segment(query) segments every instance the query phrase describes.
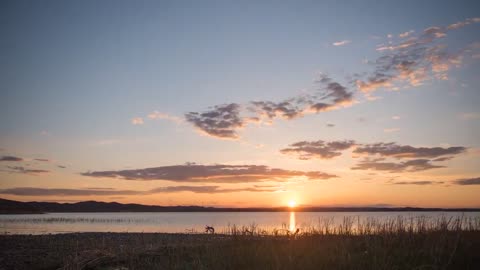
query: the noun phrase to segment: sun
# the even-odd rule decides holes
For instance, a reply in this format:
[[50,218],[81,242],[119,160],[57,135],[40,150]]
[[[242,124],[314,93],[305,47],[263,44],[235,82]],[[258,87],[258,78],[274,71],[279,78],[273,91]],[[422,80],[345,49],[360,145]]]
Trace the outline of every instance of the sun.
[[297,205],[295,201],[294,200],[290,200],[288,203],[288,206],[291,208],[293,208]]

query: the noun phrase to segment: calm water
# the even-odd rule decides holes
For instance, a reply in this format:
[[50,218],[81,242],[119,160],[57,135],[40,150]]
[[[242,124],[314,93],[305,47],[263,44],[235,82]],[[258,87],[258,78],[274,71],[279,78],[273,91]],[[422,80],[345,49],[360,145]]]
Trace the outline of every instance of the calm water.
[[234,225],[238,227],[254,225],[261,229],[269,230],[276,229],[286,229],[293,230],[297,228],[305,228],[319,225],[322,220],[330,219],[335,224],[340,224],[345,216],[363,220],[371,217],[381,221],[396,218],[400,216],[407,218],[427,217],[429,219],[436,219],[440,217],[469,217],[480,218],[480,212],[461,213],[457,212],[337,212],[245,212],[238,213],[232,212],[215,213],[211,212],[196,213],[62,213],[15,215],[0,215],[0,233],[21,234],[35,234],[81,232],[177,232],[181,233],[190,232],[203,232],[205,225],[214,226],[217,232],[224,232],[229,226]]

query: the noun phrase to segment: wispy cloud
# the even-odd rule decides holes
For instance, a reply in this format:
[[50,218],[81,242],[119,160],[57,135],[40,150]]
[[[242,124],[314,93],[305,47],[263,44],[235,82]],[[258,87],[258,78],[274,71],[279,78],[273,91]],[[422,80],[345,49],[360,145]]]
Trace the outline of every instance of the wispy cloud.
[[447,32],[467,25],[478,21],[478,17],[445,27],[441,27],[435,26],[427,28],[418,35],[412,36],[413,32],[407,32],[400,34],[405,38],[409,38],[394,44],[384,45],[377,48],[377,51],[385,53],[375,61],[374,70],[366,79],[359,79],[356,83],[359,90],[367,94],[381,88],[393,90],[397,90],[407,86],[417,86],[430,79],[448,80],[448,76],[447,72],[453,67],[459,67],[462,63],[465,54],[472,54],[474,48],[469,45],[459,51],[453,52],[448,51],[446,45],[439,43],[439,40],[447,36]]
[[480,113],[476,112],[472,112],[470,113],[463,113],[459,115],[460,118],[466,120],[473,120],[480,119]]
[[383,131],[387,133],[391,133],[400,131],[400,128],[387,128],[383,130]]
[[480,22],[480,18],[468,18],[466,20],[451,24],[447,27],[447,30],[452,30],[456,29],[461,28],[468,25],[473,23],[477,23]]
[[343,41],[338,41],[331,44],[334,46],[343,46],[348,44],[352,42],[349,40],[341,40]]
[[163,113],[158,111],[153,111],[152,113],[148,114],[147,118],[154,120],[158,119],[159,120],[166,120],[171,121],[176,123],[180,123],[184,120],[181,118],[167,113]]
[[329,179],[337,176],[318,171],[296,171],[273,168],[263,165],[200,165],[188,163],[184,165],[164,166],[151,168],[113,171],[97,171],[81,173],[85,176],[104,178],[117,178],[127,180],[160,180],[178,182],[192,182],[215,183],[240,183],[270,181],[283,182],[293,180],[300,177],[312,180]]
[[139,117],[136,117],[131,119],[131,123],[134,125],[143,125],[144,123],[144,122],[143,118]]
[[409,36],[415,32],[414,30],[409,30],[411,31],[407,31],[403,33],[399,34],[399,38],[405,38]]
[[51,171],[40,169],[32,169],[26,168],[22,166],[8,166],[6,167],[10,170],[6,170],[7,172],[14,173],[26,174],[33,175],[40,175],[45,174],[50,172]]

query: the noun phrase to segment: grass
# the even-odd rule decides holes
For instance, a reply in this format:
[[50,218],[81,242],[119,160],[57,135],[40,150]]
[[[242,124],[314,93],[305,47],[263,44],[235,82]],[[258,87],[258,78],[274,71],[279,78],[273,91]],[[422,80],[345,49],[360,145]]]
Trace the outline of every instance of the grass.
[[264,230],[253,224],[249,226],[230,226],[219,233],[212,235],[191,233],[181,234],[146,233],[86,233],[43,235],[0,235],[0,269],[178,269],[443,269],[480,269],[480,219],[463,217],[430,219],[426,218],[398,218],[382,221],[375,219],[363,220],[347,217],[337,224],[330,219],[320,220],[317,225],[302,229],[296,236],[285,228]]

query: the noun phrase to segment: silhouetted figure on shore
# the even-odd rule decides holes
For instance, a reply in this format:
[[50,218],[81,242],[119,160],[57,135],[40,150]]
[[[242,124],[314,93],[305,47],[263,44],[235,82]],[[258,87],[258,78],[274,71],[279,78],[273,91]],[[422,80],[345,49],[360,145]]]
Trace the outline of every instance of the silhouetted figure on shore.
[[215,231],[214,227],[213,227],[206,225],[205,228],[205,232],[207,233],[214,234],[215,232]]

